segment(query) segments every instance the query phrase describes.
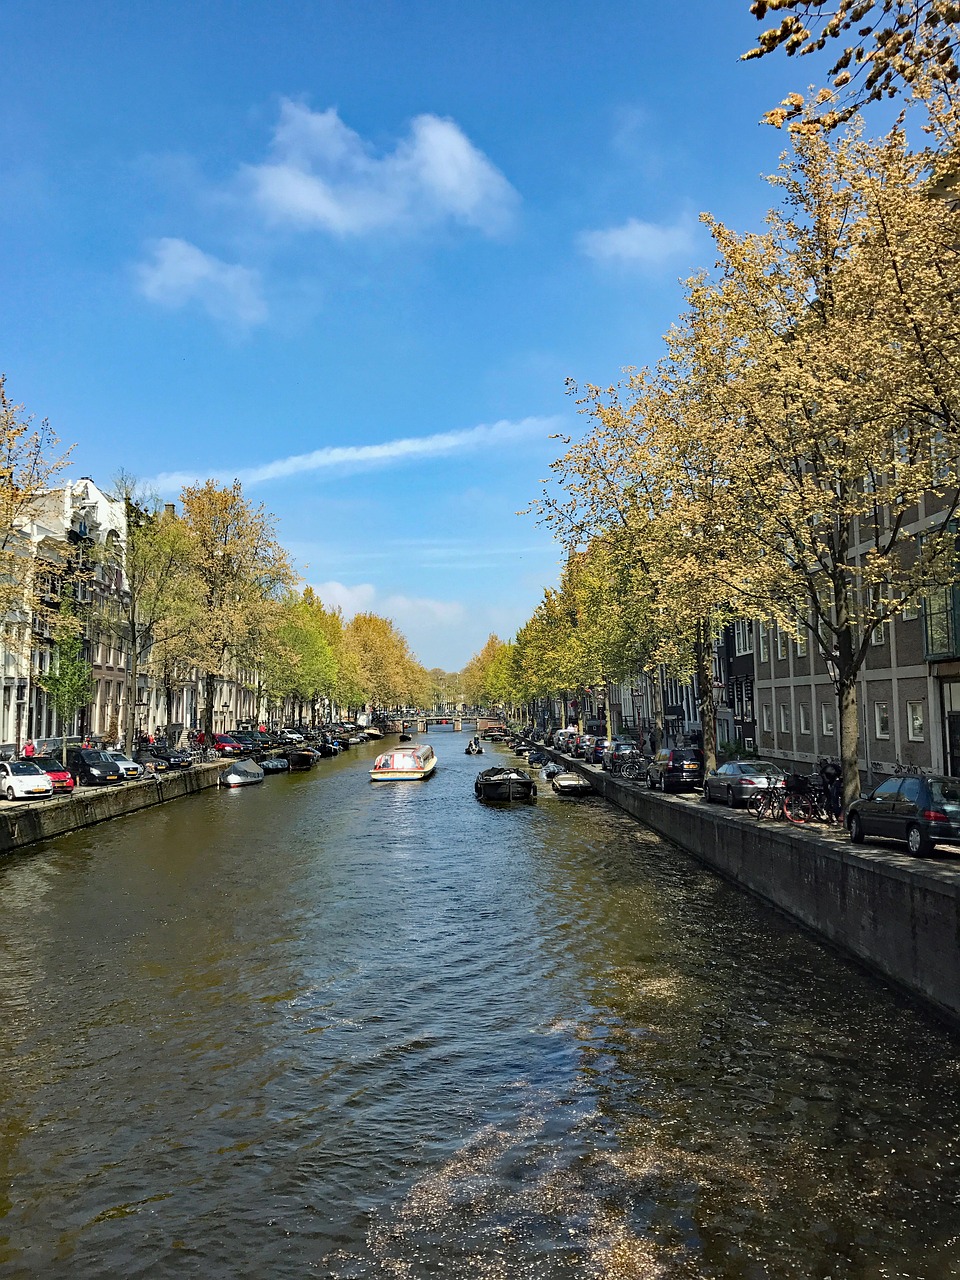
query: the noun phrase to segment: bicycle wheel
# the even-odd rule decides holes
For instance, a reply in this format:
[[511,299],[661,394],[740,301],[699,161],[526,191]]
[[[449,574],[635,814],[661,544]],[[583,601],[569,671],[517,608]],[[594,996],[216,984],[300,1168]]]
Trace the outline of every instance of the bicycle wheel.
[[624,779],[629,780],[636,780],[639,776],[639,769],[637,764],[628,760],[621,768],[621,774]]
[[763,817],[768,811],[768,801],[767,796],[762,792],[751,795],[748,799],[746,808],[748,813],[756,819]]
[[766,811],[770,818],[776,820],[782,820],[784,816],[784,808],[785,794],[780,788],[771,788],[768,792],[767,796],[769,808]]
[[784,815],[789,821],[801,826],[812,819],[812,807],[808,798],[804,795],[788,794],[784,797]]

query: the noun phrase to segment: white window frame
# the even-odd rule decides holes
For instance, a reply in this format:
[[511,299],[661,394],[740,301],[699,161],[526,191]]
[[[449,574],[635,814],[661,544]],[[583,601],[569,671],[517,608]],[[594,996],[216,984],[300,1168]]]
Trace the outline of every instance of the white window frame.
[[752,623],[745,620],[735,620],[734,625],[734,647],[736,656],[741,656],[753,653],[753,644]]
[[776,625],[776,655],[778,660],[785,660],[787,656],[786,647],[786,638],[779,624]]
[[[920,700],[907,700],[906,705],[908,736],[908,740],[912,742],[925,742],[925,700]],[[915,728],[913,708],[919,708],[919,730]]]
[[762,728],[766,732],[772,732],[772,724],[773,724],[771,704],[763,703],[761,709]]
[[798,704],[799,730],[800,734],[809,735],[811,731],[809,708],[802,700]]
[[779,720],[780,732],[787,734],[791,733],[790,722],[790,709],[787,703],[783,702],[779,704]]
[[760,660],[765,663],[769,661],[769,641],[768,630],[766,626],[758,624],[758,634],[759,656]]
[[795,650],[797,658],[803,658],[807,656],[809,644],[807,631],[804,624],[795,642]]
[[[884,701],[874,701],[874,717],[875,737],[879,740],[889,740],[890,734],[889,704]],[[882,730],[881,723],[885,718],[886,722],[886,731]]]
[[824,736],[833,736],[835,733],[835,716],[828,702],[821,702],[821,729]]

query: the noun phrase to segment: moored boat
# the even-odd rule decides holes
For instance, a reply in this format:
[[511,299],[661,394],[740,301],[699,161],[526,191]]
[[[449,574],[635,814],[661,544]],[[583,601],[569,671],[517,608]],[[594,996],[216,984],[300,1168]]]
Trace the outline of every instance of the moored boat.
[[264,773],[276,773],[288,771],[289,765],[287,760],[284,756],[271,757],[267,756],[261,761],[260,765]]
[[498,766],[482,771],[476,778],[474,786],[476,798],[488,801],[502,801],[527,800],[536,798],[537,790],[535,782],[524,770],[507,766]]
[[248,758],[241,758],[231,762],[229,766],[219,775],[219,786],[232,788],[255,784],[264,781],[264,771],[259,764]]
[[551,777],[551,785],[555,793],[562,796],[575,797],[586,795],[591,793],[593,789],[589,780],[574,772],[560,772]]
[[310,769],[316,764],[318,757],[316,753],[306,749],[301,750],[290,750],[285,753],[290,771],[306,771]]
[[399,781],[420,780],[432,774],[437,764],[437,759],[432,747],[424,742],[409,746],[399,746],[378,756],[370,773],[371,781],[384,781],[395,780]]

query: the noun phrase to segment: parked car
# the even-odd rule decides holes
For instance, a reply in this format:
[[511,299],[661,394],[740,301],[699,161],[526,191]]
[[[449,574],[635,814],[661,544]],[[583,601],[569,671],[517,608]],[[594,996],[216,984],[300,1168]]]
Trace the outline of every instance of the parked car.
[[601,763],[604,770],[609,770],[614,762],[621,762],[630,754],[641,750],[638,744],[632,740],[614,739],[609,740],[603,754]]
[[702,750],[696,747],[662,748],[650,760],[647,771],[647,783],[650,790],[658,787],[665,793],[669,790],[701,788],[704,780],[704,759]]
[[604,753],[611,740],[604,736],[597,736],[593,738],[589,751],[585,749],[584,754],[584,759],[589,763],[593,764],[602,763]]
[[553,740],[553,748],[559,752],[564,753],[568,752],[570,741],[575,735],[577,731],[569,729],[560,729],[555,732]]
[[298,744],[304,742],[304,735],[295,729],[285,728],[280,731],[279,736],[283,742]]
[[746,803],[751,795],[770,787],[782,787],[784,783],[784,772],[776,766],[763,761],[729,761],[706,774],[703,784],[703,797],[708,802],[716,800],[724,801],[731,807]]
[[53,795],[53,781],[47,773],[31,761],[27,760],[0,761],[0,791],[9,801],[48,798]]
[[588,754],[592,749],[593,744],[595,741],[595,736],[584,732],[575,736],[572,740],[571,745],[570,754],[576,758],[583,758],[586,762],[589,758]]
[[169,771],[170,766],[164,758],[156,754],[153,749],[148,747],[139,749],[134,752],[134,761],[142,766],[145,774],[150,775],[160,774]]
[[115,761],[123,777],[128,780],[138,780],[144,776],[144,766],[118,750],[110,750],[106,753]]
[[75,784],[72,775],[61,760],[49,755],[39,755],[33,757],[31,762],[45,772],[51,778],[54,794],[69,794],[73,792]]
[[868,795],[855,800],[849,807],[845,820],[853,843],[861,843],[865,836],[878,836],[905,842],[911,854],[921,856],[931,853],[937,841],[960,842],[960,777],[906,775],[885,780]]
[[77,785],[103,785],[121,782],[121,774],[116,761],[111,759],[105,751],[90,748],[68,749],[67,765]]
[[151,749],[154,755],[166,760],[171,769],[179,769],[190,768],[193,762],[189,752],[183,751],[160,744],[155,744]]

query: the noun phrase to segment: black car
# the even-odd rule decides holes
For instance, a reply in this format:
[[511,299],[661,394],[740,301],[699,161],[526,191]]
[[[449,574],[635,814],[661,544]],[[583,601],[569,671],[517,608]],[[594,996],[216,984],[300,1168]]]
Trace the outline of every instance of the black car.
[[167,760],[156,753],[153,748],[142,748],[135,751],[133,759],[144,767],[145,773],[150,774],[157,774],[169,771],[170,766]]
[[104,785],[121,782],[122,774],[117,763],[106,752],[90,748],[68,749],[66,764],[77,785]]
[[170,769],[182,769],[191,767],[193,762],[190,754],[177,748],[168,747],[162,744],[155,744],[151,749],[153,755],[166,761]]
[[853,843],[861,843],[865,836],[878,836],[905,842],[911,854],[922,856],[930,853],[938,841],[960,842],[960,777],[906,775],[885,780],[868,795],[858,799],[851,804],[846,816],[846,823]]
[[659,787],[664,794],[669,790],[701,788],[704,780],[704,758],[702,750],[694,747],[660,749],[647,764],[647,783],[650,790]]

